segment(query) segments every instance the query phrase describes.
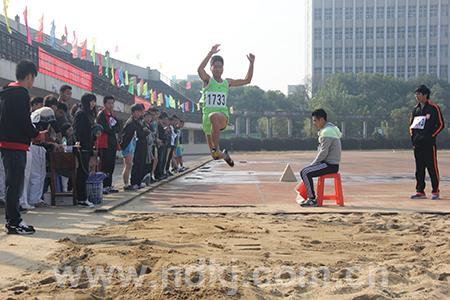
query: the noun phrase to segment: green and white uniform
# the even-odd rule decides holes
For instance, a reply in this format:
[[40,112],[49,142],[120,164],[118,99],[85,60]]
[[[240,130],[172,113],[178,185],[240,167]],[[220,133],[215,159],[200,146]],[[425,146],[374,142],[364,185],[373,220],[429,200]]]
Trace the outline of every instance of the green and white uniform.
[[203,116],[202,118],[203,130],[207,135],[211,134],[211,123],[209,119],[209,114],[215,112],[223,113],[229,120],[229,110],[227,104],[227,100],[229,92],[229,84],[227,80],[223,80],[222,83],[218,83],[215,79],[211,77],[207,86],[203,88],[202,93],[203,95],[200,101],[202,104],[202,110]]

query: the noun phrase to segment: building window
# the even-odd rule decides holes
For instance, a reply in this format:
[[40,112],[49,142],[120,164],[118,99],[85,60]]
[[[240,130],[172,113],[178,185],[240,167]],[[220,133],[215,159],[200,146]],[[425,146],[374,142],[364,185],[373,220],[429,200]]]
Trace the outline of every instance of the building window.
[[379,39],[384,39],[384,27],[377,27],[376,30],[376,38]]
[[314,31],[314,39],[317,40],[321,40],[322,38],[322,29],[320,28],[315,28]]
[[342,40],[342,29],[340,26],[339,28],[335,28],[335,39],[338,40]]
[[408,17],[410,18],[412,18],[416,17],[416,13],[417,7],[415,6],[409,6],[408,9]]
[[357,40],[362,40],[364,37],[364,32],[363,28],[359,27],[355,29],[356,33],[355,31],[355,36]]
[[429,69],[429,73],[432,74],[437,75],[437,66],[435,65],[430,65]]
[[397,35],[398,39],[404,39],[405,37],[405,27],[398,27],[397,31]]
[[426,56],[426,46],[419,46],[419,57],[421,58],[425,58]]
[[374,37],[374,28],[372,27],[366,27],[366,39],[373,39]]
[[411,58],[416,56],[416,46],[408,46],[408,57],[410,57]]
[[404,6],[399,6],[398,9],[398,18],[404,18],[406,13],[406,7]]
[[326,8],[324,12],[324,19],[327,20],[332,20],[332,8]]
[[398,55],[398,58],[404,58],[405,56],[405,48],[403,47],[399,47],[397,51]]
[[366,19],[373,19],[374,17],[374,7],[367,7],[366,10]]
[[341,8],[336,8],[335,11],[335,19],[337,20],[341,20],[342,18],[343,13],[343,9]]
[[314,51],[314,57],[316,60],[320,60],[322,57],[322,49],[320,48],[315,48]]
[[397,77],[400,78],[404,78],[405,74],[404,66],[399,66],[397,70]]
[[327,59],[331,59],[332,57],[332,48],[325,48],[324,51],[324,58]]
[[346,20],[350,20],[353,19],[353,8],[351,7],[346,7],[345,10],[345,18]]
[[395,52],[395,48],[393,47],[387,47],[386,50],[387,54],[387,58],[394,58]]
[[420,5],[419,10],[419,17],[426,17],[428,16],[428,12],[427,5]]
[[356,19],[359,20],[363,19],[364,14],[364,10],[363,7],[356,7]]
[[321,20],[322,18],[322,9],[320,8],[316,8],[314,11],[314,18],[317,20]]
[[427,27],[425,26],[419,26],[419,38],[426,38],[427,34]]
[[378,73],[383,74],[384,72],[384,66],[377,66],[376,69],[376,73]]
[[356,73],[362,73],[363,71],[363,67],[356,67],[355,70]]
[[386,36],[387,34],[387,39],[391,39],[395,38],[395,27],[387,27],[387,31]]
[[331,67],[328,67],[324,68],[324,71],[325,75],[329,75],[332,74],[332,68]]
[[363,57],[363,48],[361,47],[357,47],[355,50],[355,58],[358,59],[362,59]]
[[335,48],[335,59],[338,60],[342,59],[342,48]]
[[392,19],[395,18],[395,8],[394,6],[391,6],[387,7],[387,17],[388,19]]
[[430,5],[430,17],[436,17],[438,14],[438,5]]
[[384,19],[384,15],[385,9],[384,7],[377,7],[377,19]]
[[436,25],[431,25],[430,28],[430,37],[436,37],[437,35],[438,30],[438,26]]
[[441,37],[448,37],[449,30],[448,29],[448,25],[441,25]]
[[441,16],[446,17],[450,16],[449,15],[449,5],[442,5],[441,8]]
[[395,68],[391,66],[388,66],[386,70],[386,75],[388,75],[393,76],[395,72]]
[[369,48],[370,49],[366,49],[366,59],[373,59],[373,50]]
[[384,47],[376,47],[376,56],[379,60],[380,59],[384,58]]
[[346,27],[345,30],[345,34],[346,40],[350,40],[353,39],[353,28],[351,27]]
[[353,66],[345,66],[345,72],[348,73],[352,73],[353,71]]
[[345,58],[348,59],[353,59],[353,48],[349,47],[348,47],[346,48],[345,49]]
[[429,56],[432,57],[436,57],[437,55],[437,46],[435,45],[431,45],[429,48]]
[[324,36],[325,40],[332,40],[332,28],[325,28],[324,31]]
[[415,77],[416,70],[416,66],[412,65],[408,66],[408,78],[412,78]]
[[440,52],[441,50],[440,54],[442,58],[444,58],[448,56],[448,45],[441,45],[441,49]]
[[418,69],[419,73],[420,74],[426,74],[426,65],[419,65],[419,71]]
[[411,39],[416,37],[416,26],[408,26],[408,38]]
[[373,67],[372,65],[367,65],[366,68],[366,73],[373,73],[374,72]]
[[446,65],[441,65],[440,68],[440,78],[445,79],[449,78],[448,77],[448,66]]

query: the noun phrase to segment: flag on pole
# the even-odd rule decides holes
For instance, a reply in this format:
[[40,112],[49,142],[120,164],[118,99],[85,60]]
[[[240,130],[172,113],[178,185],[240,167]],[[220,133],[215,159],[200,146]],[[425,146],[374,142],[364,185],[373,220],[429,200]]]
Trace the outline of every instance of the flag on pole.
[[10,27],[9,20],[7,13],[8,8],[9,4],[9,0],[5,0],[3,1],[4,3],[4,11],[5,21],[7,28],[8,32],[11,34],[12,32]]
[[120,87],[124,87],[125,86],[125,82],[124,75],[121,67],[119,70],[119,71]]
[[98,69],[99,76],[102,76],[103,74],[102,60],[102,56],[101,53],[98,53],[99,68]]
[[162,106],[163,97],[161,92],[160,94],[159,92],[157,99],[157,106]]
[[65,24],[65,30],[64,28],[65,32],[65,36],[63,44],[63,46],[67,46],[68,44],[68,34],[67,27]]
[[197,103],[197,111],[200,111],[200,103]]
[[146,81],[143,85],[143,94],[146,98],[148,95],[148,84]]
[[166,95],[164,95],[164,99],[165,105],[166,108],[170,108],[170,98]]
[[29,45],[32,45],[32,40],[29,26],[28,25],[28,16],[27,5],[23,13],[24,17],[25,24],[26,28],[27,36],[27,41]]
[[182,108],[181,104],[181,100],[179,99],[178,98],[177,109],[181,109]]
[[73,58],[77,58],[78,56],[78,39],[76,35],[76,33],[74,30],[73,33],[74,38],[72,44],[72,49],[71,51]]
[[130,80],[128,88],[128,92],[133,95],[134,95],[134,77],[130,78]]
[[115,73],[115,77],[114,77],[117,88],[118,86],[119,88],[121,84],[119,74],[120,76],[120,69],[117,69],[116,67]]
[[36,39],[37,42],[42,43],[43,41],[43,25],[44,15],[42,15],[42,16],[39,20],[40,23],[39,28]]
[[105,75],[108,79],[109,77],[109,55],[108,50],[105,54],[105,58],[106,66],[105,71],[106,73]]
[[96,65],[96,54],[95,49],[96,39],[94,38],[92,38],[92,43],[91,56],[93,63],[93,65]]
[[129,77],[127,69],[125,72],[125,85],[127,85],[128,87],[129,83]]
[[55,32],[56,28],[55,26],[55,22],[54,20],[52,21],[51,34],[50,32],[51,37],[50,44],[52,48],[55,48],[56,44],[55,46]]
[[170,104],[169,102],[170,108],[175,109],[177,108],[175,99],[171,96],[173,95],[170,95],[169,98]]
[[87,56],[87,39],[85,39],[81,45],[81,59],[86,60]]
[[115,73],[114,66],[112,63],[111,70],[111,84],[115,86]]
[[185,111],[185,102],[183,102],[182,106],[181,104],[181,110],[183,114]]
[[183,112],[189,112],[189,101],[185,101],[184,104],[184,108]]
[[195,111],[195,106],[196,106],[194,102],[192,102],[191,105],[191,112],[194,113]]

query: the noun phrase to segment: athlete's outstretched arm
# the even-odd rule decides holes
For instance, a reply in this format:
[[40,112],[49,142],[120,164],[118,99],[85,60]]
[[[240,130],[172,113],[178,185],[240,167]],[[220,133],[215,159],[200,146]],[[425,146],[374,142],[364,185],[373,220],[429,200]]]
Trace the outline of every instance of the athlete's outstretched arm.
[[238,80],[231,79],[227,79],[230,87],[236,87],[246,85],[250,83],[252,79],[253,75],[254,65],[255,57],[254,55],[250,53],[247,57],[249,61],[250,62],[248,71],[246,76],[245,79],[236,79]]
[[212,56],[220,51],[218,48],[219,48],[220,44],[217,44],[213,46],[210,51],[201,63],[199,67],[198,68],[198,74],[201,79],[206,86],[209,82],[210,77],[205,70],[205,68],[207,65]]

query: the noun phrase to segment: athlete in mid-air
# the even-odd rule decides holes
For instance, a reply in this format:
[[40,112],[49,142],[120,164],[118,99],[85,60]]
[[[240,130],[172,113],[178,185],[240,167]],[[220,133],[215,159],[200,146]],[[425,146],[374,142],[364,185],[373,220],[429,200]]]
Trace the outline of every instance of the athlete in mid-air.
[[[219,52],[219,44],[213,46],[198,68],[198,74],[203,82],[202,99],[201,98],[203,116],[202,118],[203,130],[205,133],[212,156],[215,160],[224,159],[229,166],[233,167],[234,163],[227,151],[227,150],[220,151],[219,141],[220,139],[220,131],[226,129],[229,119],[229,110],[227,104],[227,100],[230,87],[236,87],[246,85],[250,83],[253,75],[255,56],[252,54],[248,54],[247,57],[250,63],[248,71],[245,79],[222,79],[224,67],[224,61],[222,57],[214,54]],[[209,61],[212,77],[204,70]]]

